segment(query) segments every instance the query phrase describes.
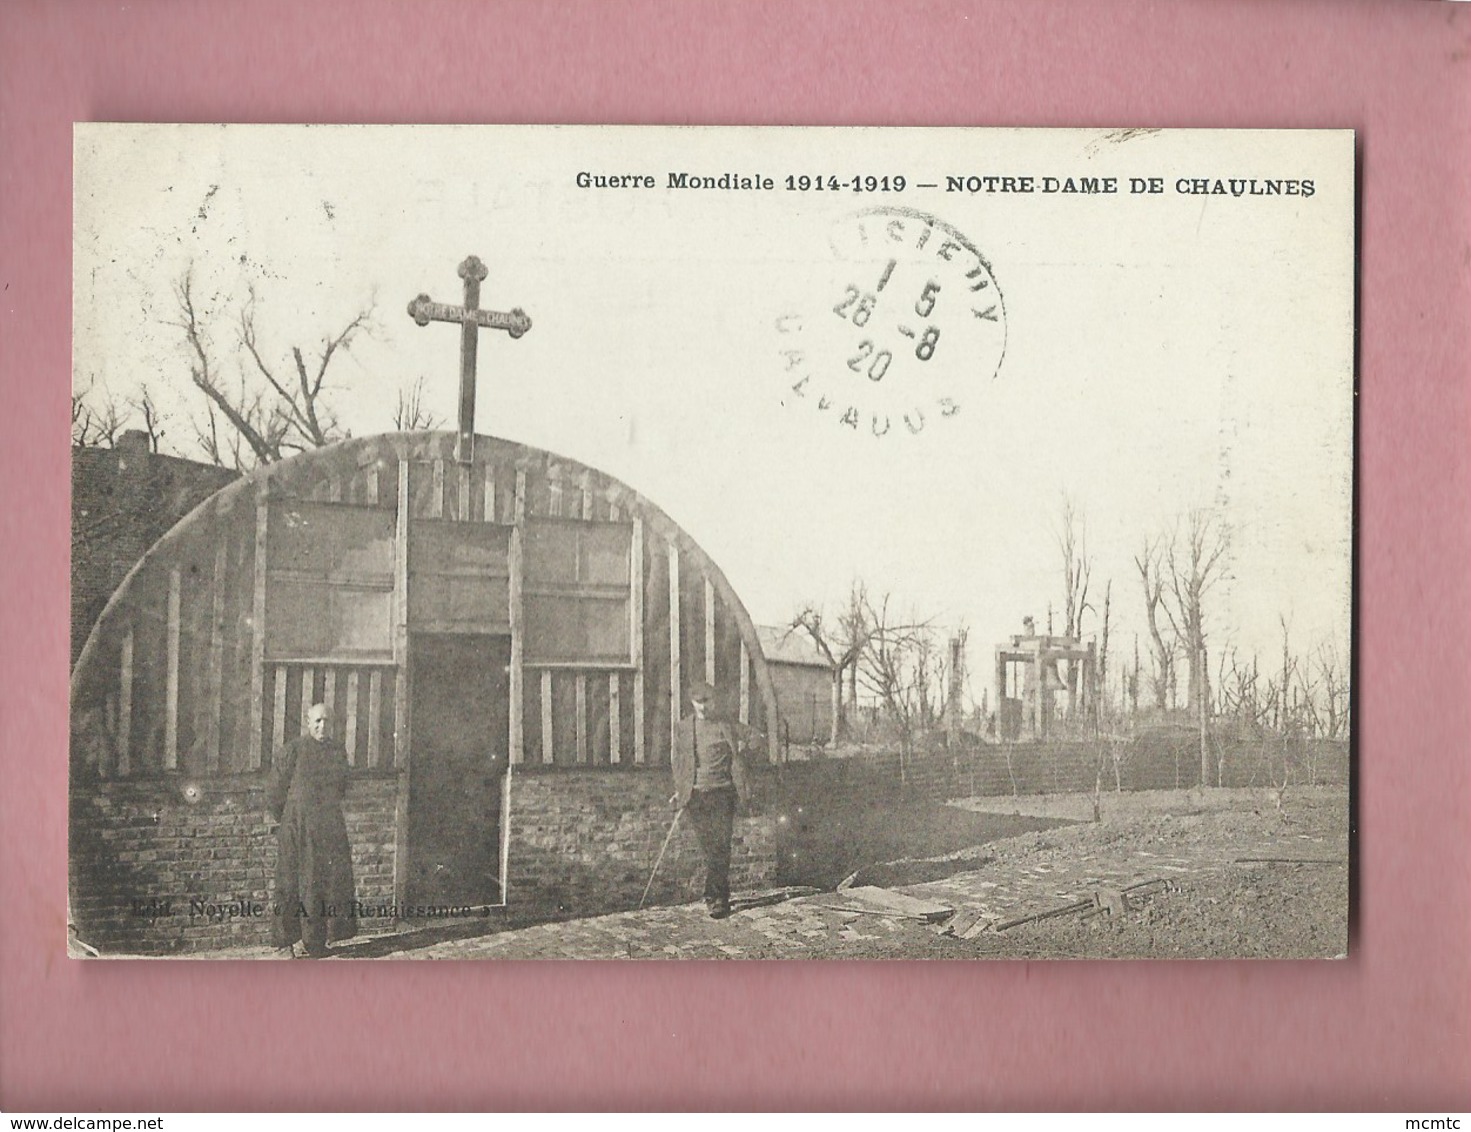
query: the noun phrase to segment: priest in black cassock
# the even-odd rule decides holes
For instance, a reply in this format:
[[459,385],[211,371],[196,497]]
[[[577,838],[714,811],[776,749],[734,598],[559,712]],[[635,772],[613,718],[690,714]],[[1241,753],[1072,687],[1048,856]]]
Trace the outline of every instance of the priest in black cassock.
[[348,776],[348,760],[344,746],[328,735],[328,711],[323,703],[312,704],[307,715],[307,733],[285,745],[275,756],[267,797],[267,812],[279,822],[277,833],[278,850],[272,918],[272,942],[278,949],[291,952],[300,941],[307,957],[319,958],[328,955],[328,944],[356,935],[353,874],[343,806]]

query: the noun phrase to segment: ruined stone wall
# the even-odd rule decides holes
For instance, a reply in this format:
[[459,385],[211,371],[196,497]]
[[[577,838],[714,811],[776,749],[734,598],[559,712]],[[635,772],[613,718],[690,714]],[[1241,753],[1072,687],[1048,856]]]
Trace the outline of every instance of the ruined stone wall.
[[239,476],[232,470],[150,452],[146,434],[131,432],[122,436],[115,448],[72,448],[72,475],[71,660],[75,662],[94,622],[117,586],[153,543],[202,501]]

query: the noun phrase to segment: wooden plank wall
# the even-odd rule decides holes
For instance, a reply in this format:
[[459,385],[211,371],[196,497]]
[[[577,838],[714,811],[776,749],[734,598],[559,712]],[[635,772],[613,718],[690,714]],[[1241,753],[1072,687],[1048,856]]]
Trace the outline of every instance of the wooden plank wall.
[[632,765],[636,730],[629,706],[633,701],[634,672],[626,668],[528,668],[521,699],[524,724],[525,762],[549,766],[589,766]]
[[[256,531],[254,522],[232,521],[232,516],[222,514],[221,523],[227,546],[224,591],[224,664],[221,681],[220,744],[218,763],[220,773],[236,773],[249,769],[251,745],[255,732],[251,712],[252,670],[255,660],[255,642],[253,630],[254,583],[256,559]],[[243,504],[250,509],[253,521],[253,499]]]
[[316,701],[328,706],[331,733],[343,741],[348,750],[350,763],[360,771],[384,771],[395,767],[398,761],[394,729],[394,690],[395,668],[391,665],[268,663],[266,677],[267,693],[262,725],[270,753],[304,732],[306,710]]
[[646,537],[643,520],[614,498],[596,476],[570,476],[554,467],[528,469],[527,514],[633,522],[633,558],[642,565],[642,577],[633,592],[633,664],[631,668],[528,668],[521,699],[527,762],[551,766],[668,764],[674,723],[686,709],[689,681],[708,678],[721,687],[732,711],[738,711],[744,688],[748,719],[753,680],[737,626],[692,552],[662,537]]
[[670,765],[670,661],[671,657],[669,609],[670,578],[667,545],[657,538],[645,537],[643,549],[644,568],[643,625],[644,741],[643,761],[657,765]]
[[[426,446],[424,462],[403,464],[385,441],[352,452],[352,461],[310,461],[271,471],[270,496],[308,498],[396,509],[402,491],[411,517],[515,524],[510,555],[520,560],[519,517],[554,516],[632,523],[632,558],[641,569],[631,599],[632,658],[629,666],[521,668],[519,588],[512,584],[511,759],[557,766],[668,765],[672,726],[685,708],[690,681],[713,678],[731,710],[761,728],[764,714],[753,667],[734,618],[691,549],[650,530],[622,489],[601,475],[517,448],[513,457],[462,468],[449,458],[451,437],[440,447]],[[275,746],[299,733],[304,707],[314,697],[331,703],[335,733],[349,745],[358,771],[381,772],[399,766],[407,713],[406,636],[399,640],[395,664],[273,664],[263,659],[265,491],[248,487],[224,496],[215,513],[199,516],[135,577],[122,606],[111,619],[111,641],[98,652],[110,674],[93,715],[106,721],[107,775],[170,773],[211,776],[248,773],[267,766]]]
[[[107,717],[111,741],[104,744],[108,758],[99,762],[98,771],[108,777],[173,772],[190,775],[217,774],[235,769],[221,763],[220,754],[250,701],[249,601],[253,596],[253,577],[248,577],[243,588],[247,609],[232,609],[232,571],[239,576],[243,557],[247,574],[253,574],[253,526],[243,530],[218,515],[205,513],[174,543],[173,552],[144,568],[130,586],[120,607],[111,616],[111,634],[122,643],[115,656]],[[243,656],[239,648],[242,636],[247,641]]]

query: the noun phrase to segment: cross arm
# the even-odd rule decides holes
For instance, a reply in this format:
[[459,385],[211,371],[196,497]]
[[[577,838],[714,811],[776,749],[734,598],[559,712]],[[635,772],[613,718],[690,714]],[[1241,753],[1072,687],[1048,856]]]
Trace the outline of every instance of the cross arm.
[[473,309],[432,301],[427,294],[421,294],[408,304],[408,312],[418,325],[427,326],[432,320],[461,324],[471,321],[482,328],[504,330],[515,340],[531,329],[531,320],[520,307],[508,312]]

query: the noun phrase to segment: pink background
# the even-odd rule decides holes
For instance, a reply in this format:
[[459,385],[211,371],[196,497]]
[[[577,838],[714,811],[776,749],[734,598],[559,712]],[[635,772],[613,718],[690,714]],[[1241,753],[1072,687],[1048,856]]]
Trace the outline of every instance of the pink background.
[[[1377,1108],[1424,1111],[1471,1108],[1471,727],[1467,371],[1471,353],[1471,5],[1409,2],[1148,3],[381,3],[10,3],[0,7],[0,354],[5,406],[0,416],[3,761],[0,765],[0,1107],[7,1109],[634,1107]],[[73,120],[412,122],[540,122],[1354,127],[1361,143],[1358,699],[1358,861],[1353,957],[1344,963],[1050,964],[415,964],[74,963],[65,959],[70,137]]]

